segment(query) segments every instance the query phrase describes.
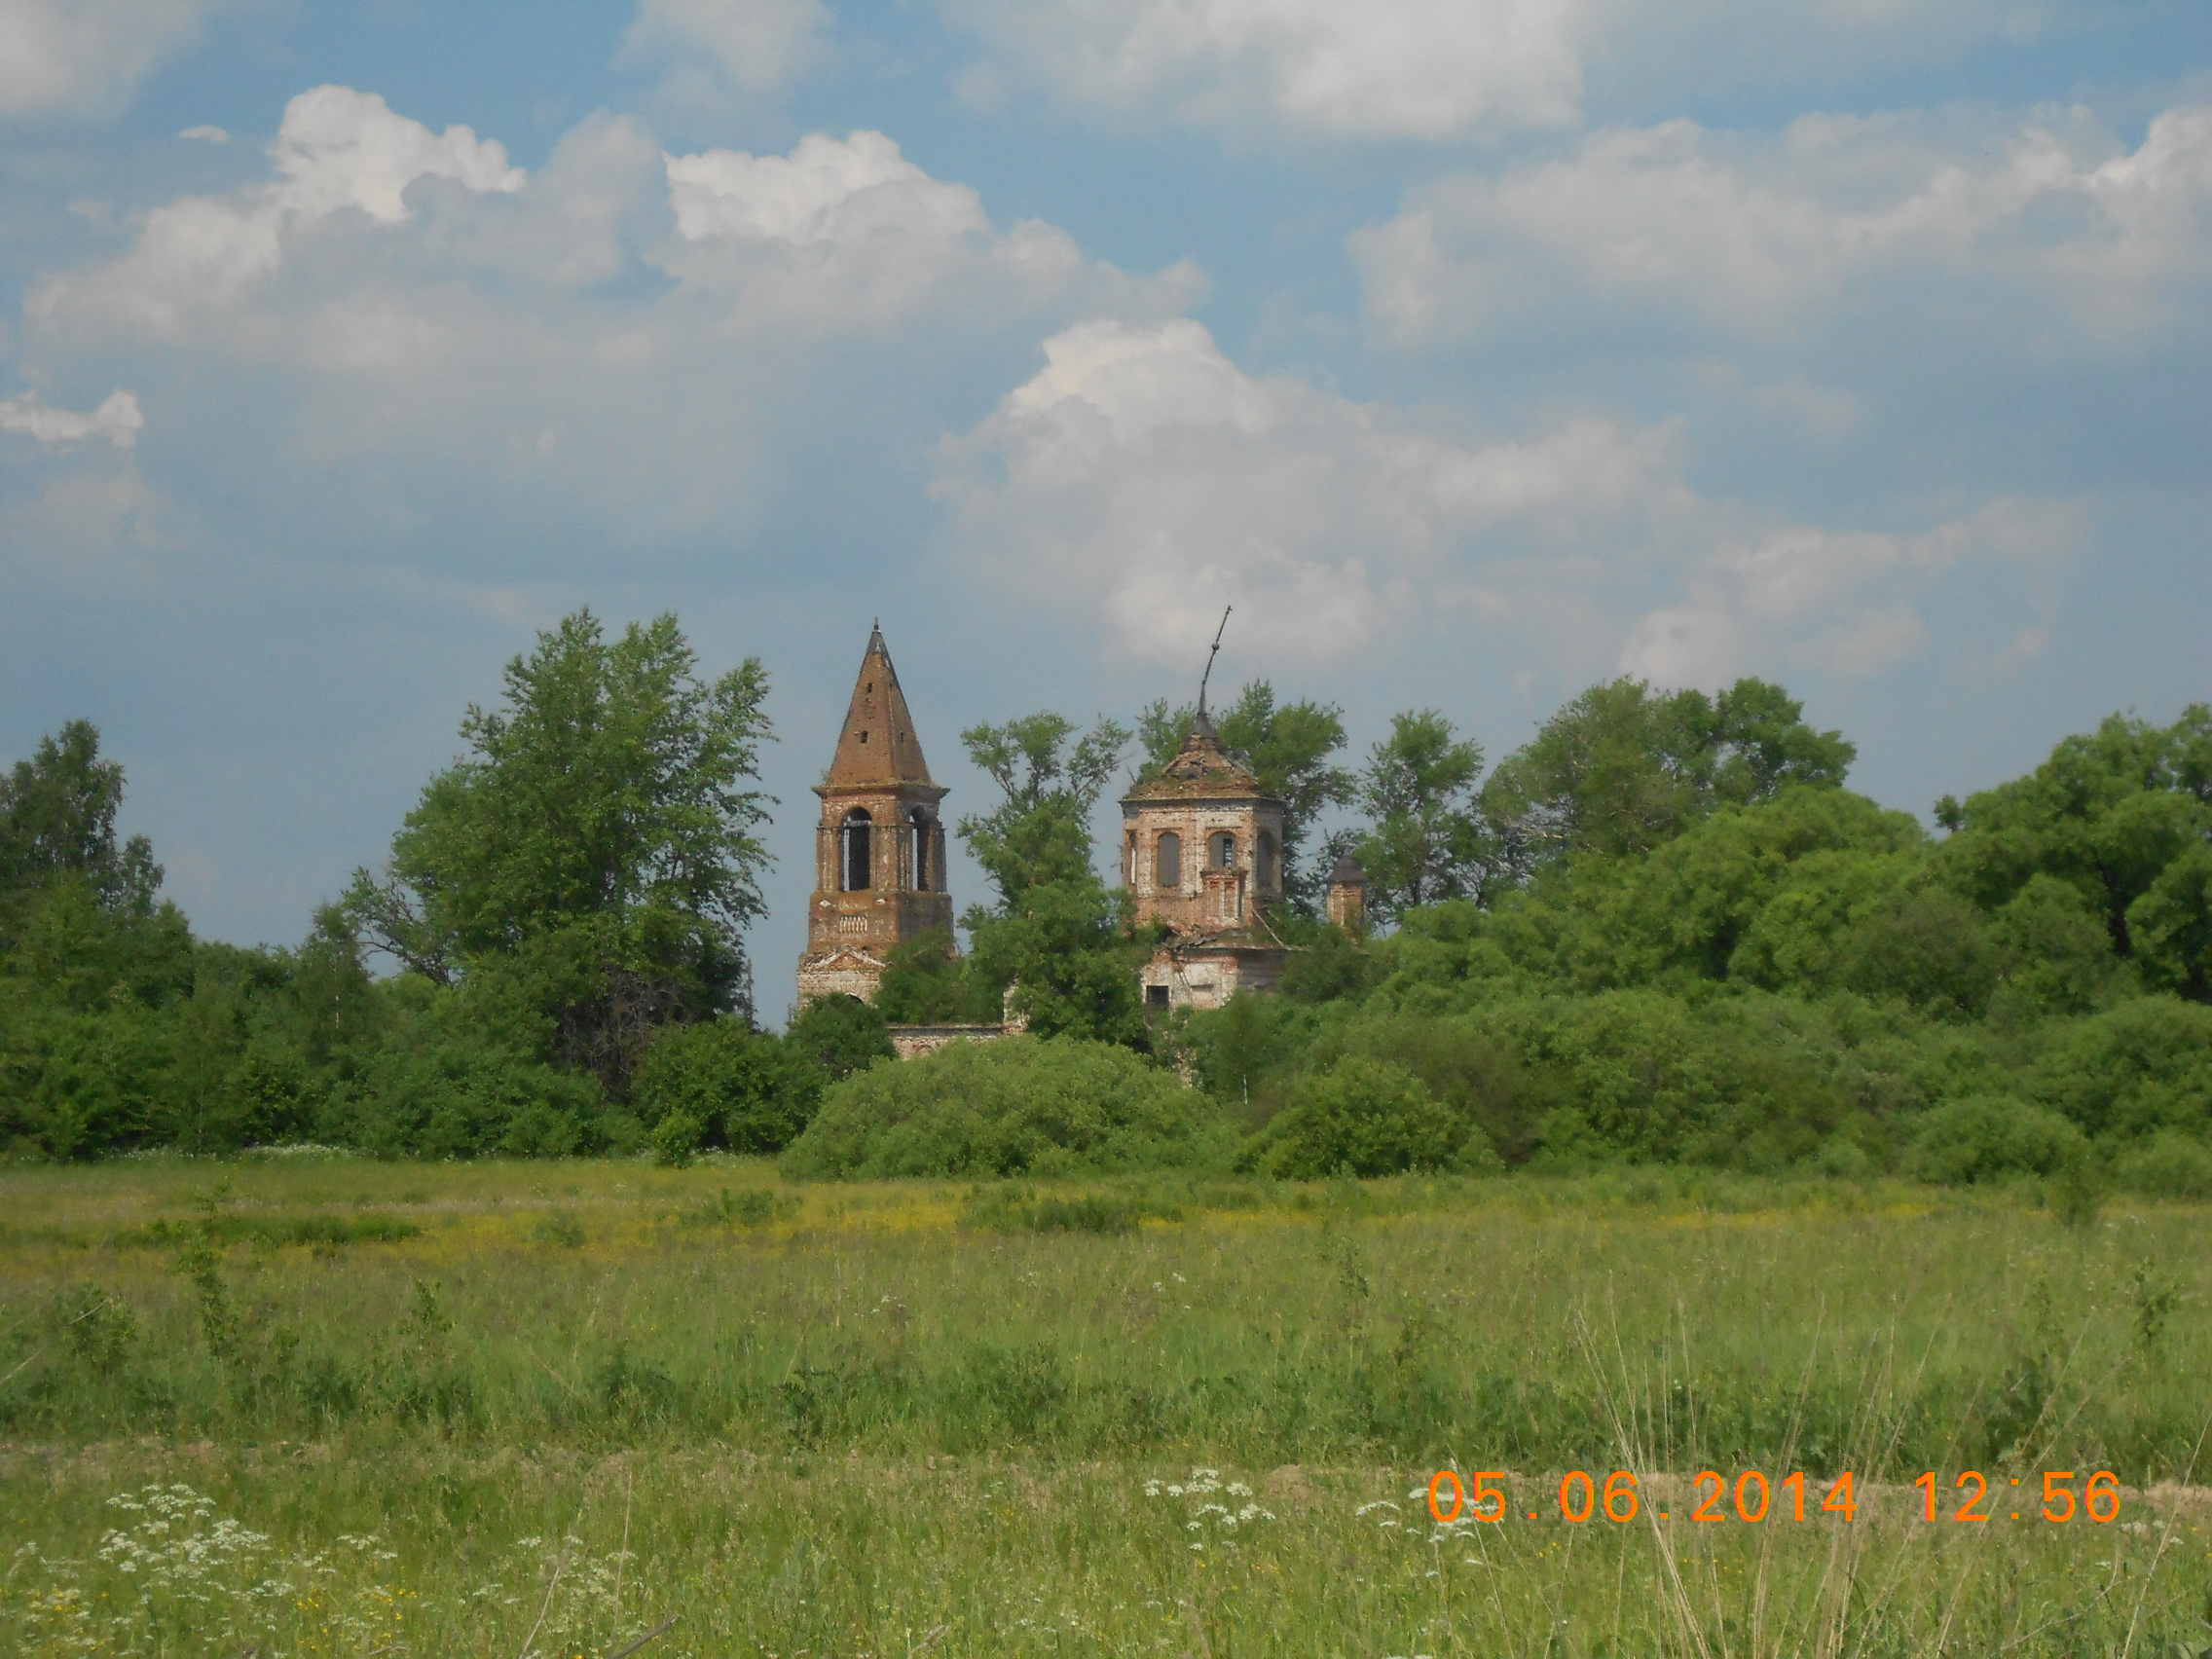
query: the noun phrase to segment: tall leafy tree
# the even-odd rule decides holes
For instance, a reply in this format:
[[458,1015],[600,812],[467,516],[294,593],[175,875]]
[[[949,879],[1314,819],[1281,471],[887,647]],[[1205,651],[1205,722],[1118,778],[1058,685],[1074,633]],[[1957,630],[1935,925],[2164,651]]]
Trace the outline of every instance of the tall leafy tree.
[[1370,904],[1382,916],[1395,919],[1416,906],[1456,899],[1481,899],[1496,865],[1495,845],[1484,823],[1477,789],[1485,758],[1478,743],[1457,736],[1450,719],[1433,709],[1393,716],[1390,735],[1375,744],[1355,783],[1356,798],[1367,820],[1366,829],[1340,838],[1334,845],[1350,849],[1368,875]]
[[1031,886],[1076,880],[1091,869],[1090,815],[1129,741],[1129,733],[1117,722],[1103,718],[1087,733],[1060,715],[1047,711],[996,725],[980,724],[960,734],[973,761],[998,784],[1003,797],[989,812],[965,816],[957,830],[997,889],[1002,907],[1012,908]]
[[1771,798],[1785,786],[1840,787],[1857,751],[1838,731],[1820,732],[1803,721],[1801,704],[1770,682],[1746,678],[1714,699],[1693,688],[1661,694],[1641,681],[1623,679],[1591,687],[1554,716],[1531,742],[1497,767],[1485,793],[1485,807],[1510,859],[1522,872],[1550,857],[1589,851],[1618,855],[1643,853],[1672,839],[1721,803],[1749,804]]
[[67,721],[57,733],[42,738],[30,758],[17,761],[0,780],[0,894],[20,893],[71,875],[84,881],[103,907],[143,914],[151,910],[163,874],[145,835],[133,835],[119,845],[114,822],[124,797],[124,770],[120,763],[99,756],[99,732],[90,721]]
[[756,834],[768,799],[754,788],[759,745],[769,737],[765,672],[756,659],[709,682],[672,614],[628,627],[612,641],[587,609],[540,635],[535,650],[509,663],[500,708],[469,707],[461,728],[469,753],[431,780],[395,840],[386,875],[357,872],[343,908],[368,944],[436,982],[470,984],[499,1015],[531,1026],[558,1061],[586,1068],[618,1090],[643,1044],[658,1024],[721,1012],[751,1013],[744,927],[763,910],[757,880],[769,858]]
[[1085,734],[1061,716],[1045,712],[996,726],[980,725],[961,734],[973,759],[1000,785],[1003,799],[990,811],[961,819],[959,831],[999,891],[995,906],[973,906],[962,919],[974,941],[968,971],[978,1002],[1011,985],[1014,1006],[1040,1035],[1065,1034],[1143,1046],[1146,1040],[1132,959],[1117,901],[1097,876],[1088,820],[1129,739],[1125,729],[1103,719]]
[[198,948],[177,906],[157,897],[163,874],[144,836],[120,840],[114,824],[126,793],[123,767],[100,756],[97,729],[78,719],[40,741],[32,755],[0,772],[0,1154],[58,1157],[89,1155],[162,1136],[165,1075],[173,1071],[176,1012],[193,989]]
[[1950,877],[1988,909],[2005,904],[2041,874],[2072,887],[2098,914],[2120,958],[2138,958],[2151,980],[2201,999],[2212,993],[2212,707],[2198,703],[2168,727],[2115,715],[2091,734],[2066,737],[2034,772],[1960,801],[1947,796],[1936,804],[1937,820],[1954,831],[1942,847],[1942,861]]
[[[1280,859],[1285,897],[1300,913],[1311,913],[1323,886],[1323,872],[1309,867],[1304,855],[1324,807],[1349,804],[1355,795],[1353,774],[1331,759],[1346,743],[1340,707],[1307,700],[1281,704],[1268,680],[1246,682],[1233,706],[1209,716],[1220,742],[1250,764],[1264,791],[1285,804]],[[1140,712],[1138,737],[1152,768],[1162,767],[1176,756],[1197,716],[1195,703],[1173,708],[1160,698]]]

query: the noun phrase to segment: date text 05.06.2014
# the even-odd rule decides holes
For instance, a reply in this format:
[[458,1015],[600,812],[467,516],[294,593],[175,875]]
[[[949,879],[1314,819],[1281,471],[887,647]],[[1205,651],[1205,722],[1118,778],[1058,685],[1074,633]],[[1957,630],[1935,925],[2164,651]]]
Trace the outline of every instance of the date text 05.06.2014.
[[[2034,1519],[2059,1524],[2082,1518],[2100,1524],[2112,1522],[2120,1514],[2120,1493],[2116,1476],[2108,1470],[2090,1473],[2077,1494],[2075,1470],[2048,1471],[2040,1477],[2040,1493],[2017,1478],[2008,1481],[2013,1503],[2027,1506],[1993,1509],[1991,1482],[1978,1471],[1967,1470],[1955,1477],[1947,1517],[1939,1516],[1937,1475],[1930,1470],[1911,1483],[1923,1493],[1922,1518],[1932,1523],[1941,1518],[1960,1523]],[[1693,1498],[1685,1517],[1694,1522],[1760,1522],[1786,1515],[1799,1522],[1824,1512],[1854,1521],[1859,1513],[1855,1478],[1851,1472],[1812,1481],[1801,1470],[1773,1483],[1760,1470],[1742,1471],[1732,1483],[1716,1471],[1707,1470],[1692,1477]],[[1642,1513],[1642,1498],[1635,1473],[1619,1469],[1600,1479],[1577,1469],[1560,1478],[1556,1499],[1559,1518],[1577,1524],[1601,1518],[1620,1525]],[[1462,1477],[1456,1470],[1442,1470],[1428,1482],[1428,1507],[1437,1523],[1505,1521],[1512,1512],[1503,1471],[1477,1471]],[[1527,1510],[1527,1519],[1539,1519],[1539,1511]],[[1657,1518],[1672,1518],[1663,1508]]]

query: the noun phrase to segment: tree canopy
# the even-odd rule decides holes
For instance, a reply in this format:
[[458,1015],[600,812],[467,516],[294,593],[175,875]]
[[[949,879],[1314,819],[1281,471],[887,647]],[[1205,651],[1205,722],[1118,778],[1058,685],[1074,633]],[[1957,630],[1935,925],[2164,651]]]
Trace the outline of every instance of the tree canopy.
[[587,609],[539,636],[536,650],[508,664],[500,708],[469,707],[460,728],[470,752],[431,780],[395,839],[386,875],[357,872],[343,910],[369,945],[441,985],[482,976],[500,979],[499,995],[545,1021],[553,1052],[616,1088],[657,1023],[750,1008],[743,928],[763,909],[757,880],[769,858],[754,830],[766,818],[766,797],[749,787],[769,724],[763,708],[767,678],[756,658],[708,682],[672,615],[628,627],[612,642]]
[[1553,716],[1532,741],[1498,767],[1486,791],[1486,811],[1523,865],[1589,850],[1619,856],[1649,852],[1717,806],[1768,800],[1786,786],[1841,787],[1857,750],[1838,731],[1820,732],[1803,721],[1801,705],[1777,684],[1743,679],[1714,699],[1693,688],[1660,694],[1641,681],[1622,679],[1593,686]]
[[90,721],[79,719],[41,739],[30,758],[17,761],[0,780],[0,897],[38,888],[66,876],[82,880],[102,907],[142,912],[150,910],[163,876],[147,837],[135,834],[118,846],[115,820],[124,797],[124,772],[120,763],[99,756],[99,734]]
[[1375,743],[1353,790],[1366,818],[1365,830],[1339,839],[1356,856],[1367,876],[1370,906],[1392,920],[1419,906],[1450,900],[1482,900],[1496,866],[1495,839],[1483,818],[1476,786],[1485,761],[1480,745],[1457,737],[1450,720],[1438,711],[1426,710],[1394,716],[1389,736]]
[[[971,756],[1000,786],[1003,798],[989,811],[961,819],[958,830],[999,891],[996,904],[972,906],[962,918],[974,944],[966,969],[973,1017],[995,1018],[998,995],[1011,986],[1013,1007],[1039,1035],[1073,1035],[1143,1047],[1147,1039],[1136,994],[1132,947],[1125,938],[1120,902],[1104,886],[1093,864],[1089,818],[1129,739],[1124,727],[1104,719],[1079,737],[1075,723],[1048,711],[998,726],[980,725],[962,734]],[[890,989],[894,1002],[906,993],[895,969]]]

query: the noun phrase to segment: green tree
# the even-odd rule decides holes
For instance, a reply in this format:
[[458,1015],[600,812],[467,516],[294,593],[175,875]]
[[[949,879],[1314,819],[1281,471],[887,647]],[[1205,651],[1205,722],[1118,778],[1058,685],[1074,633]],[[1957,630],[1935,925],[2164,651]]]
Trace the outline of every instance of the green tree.
[[799,1010],[783,1035],[786,1049],[802,1056],[830,1080],[837,1080],[896,1054],[886,1033],[884,1015],[877,1008],[848,995],[834,994],[816,998]]
[[122,765],[100,757],[98,732],[81,719],[41,740],[31,756],[0,773],[0,1153],[67,1159],[164,1140],[175,1092],[179,1009],[193,993],[200,951],[179,909],[157,897],[162,873],[143,835],[119,842],[114,824],[126,791]]
[[887,1022],[907,1024],[957,1023],[988,1023],[999,1018],[1000,1009],[988,1005],[995,992],[973,981],[969,963],[957,954],[950,933],[941,930],[927,933],[894,946],[887,955],[886,968],[878,984],[874,1006]]
[[1088,819],[1129,738],[1121,726],[1103,719],[1071,746],[1078,728],[1058,715],[1043,713],[998,726],[980,725],[962,734],[971,756],[1000,786],[1004,796],[990,812],[961,819],[958,830],[999,890],[996,906],[973,906],[962,919],[974,941],[968,975],[978,1003],[1012,985],[1014,1007],[1039,1035],[1070,1035],[1146,1047],[1147,1038],[1137,998],[1134,954],[1122,923],[1120,903],[1103,885],[1094,867]]
[[2093,734],[2066,737],[2034,772],[1959,802],[1948,797],[1937,803],[1937,817],[1954,830],[1940,851],[1948,877],[1987,910],[2002,907],[2040,874],[2073,886],[2100,916],[2119,958],[2134,958],[2144,944],[2154,977],[2199,998],[2204,995],[2203,876],[2203,852],[2212,841],[2212,706],[2197,704],[2169,728],[2115,715]]
[[1554,716],[1531,742],[1497,767],[1485,793],[1486,808],[1513,864],[1523,871],[1548,858],[1587,851],[1623,855],[1648,852],[1721,804],[1748,804],[1771,798],[1788,785],[1840,788],[1857,750],[1836,731],[1821,732],[1803,722],[1801,705],[1778,685],[1746,678],[1714,699],[1695,689],[1657,694],[1641,681],[1623,679],[1591,687]]
[[1367,873],[1370,907],[1391,920],[1418,906],[1461,898],[1480,899],[1496,866],[1494,842],[1484,821],[1475,788],[1483,767],[1483,751],[1474,741],[1457,739],[1450,719],[1435,710],[1395,715],[1389,736],[1376,743],[1356,784],[1357,799],[1369,822],[1365,830],[1345,838]]
[[537,1024],[532,1035],[559,1062],[587,1069],[618,1094],[640,1049],[661,1023],[750,1008],[743,928],[763,909],[756,881],[769,857],[753,831],[765,818],[765,797],[753,789],[759,744],[768,737],[765,673],[756,659],[707,682],[672,614],[629,627],[611,643],[587,609],[540,635],[535,651],[509,663],[500,709],[469,708],[461,727],[470,753],[432,779],[394,841],[387,876],[357,872],[343,910],[369,945],[439,984],[477,980],[487,1008]]
[[104,908],[145,915],[151,911],[163,874],[145,835],[133,835],[118,846],[114,820],[124,798],[124,770],[119,762],[99,757],[99,733],[90,721],[74,720],[40,741],[32,756],[0,775],[0,899],[47,886],[56,879],[72,876],[83,881]]
[[[1303,855],[1324,807],[1350,804],[1356,793],[1352,774],[1330,759],[1346,743],[1340,707],[1309,700],[1278,705],[1272,684],[1264,680],[1247,682],[1231,708],[1208,716],[1222,744],[1251,766],[1264,792],[1285,802],[1280,857],[1284,895],[1299,913],[1311,914],[1323,889],[1325,871],[1309,867]],[[1178,753],[1196,719],[1196,705],[1171,708],[1161,698],[1140,712],[1138,739],[1153,771],[1165,765]]]
[[810,1119],[829,1077],[804,1041],[753,1031],[743,1019],[723,1017],[662,1030],[641,1058],[633,1083],[632,1101],[639,1118],[674,1162],[705,1144],[747,1154],[777,1153],[792,1141]]
[[997,888],[1002,907],[1012,910],[1032,886],[1079,880],[1092,869],[1089,817],[1130,738],[1126,729],[1105,718],[1078,738],[1076,724],[1049,710],[994,726],[982,723],[960,734],[973,761],[999,785],[1003,798],[990,812],[961,818],[957,830]]

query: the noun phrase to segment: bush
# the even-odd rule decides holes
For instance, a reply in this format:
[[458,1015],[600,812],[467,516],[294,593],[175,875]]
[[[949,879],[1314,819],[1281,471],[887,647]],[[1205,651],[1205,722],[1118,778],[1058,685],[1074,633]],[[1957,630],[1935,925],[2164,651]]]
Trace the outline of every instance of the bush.
[[372,1056],[359,1079],[332,1098],[317,1137],[387,1156],[463,1158],[485,1155],[562,1156],[605,1151],[636,1138],[636,1124],[610,1112],[595,1077],[559,1070],[501,1045],[422,1033],[420,1047],[382,1049]]
[[682,1168],[688,1165],[701,1145],[703,1126],[699,1120],[686,1112],[677,1110],[667,1114],[653,1127],[650,1138],[656,1163],[664,1167]]
[[1364,1177],[1448,1167],[1474,1170],[1502,1166],[1483,1130],[1437,1099],[1409,1068],[1351,1054],[1299,1084],[1287,1108],[1276,1117],[1254,1147],[1254,1162],[1266,1172],[1284,1178],[1315,1179],[1346,1172]]
[[967,1230],[1014,1233],[1074,1232],[1117,1235],[1134,1233],[1150,1207],[1124,1196],[1091,1194],[1063,1198],[1049,1194],[1040,1198],[1028,1189],[995,1186],[974,1190],[963,1203],[958,1223]]
[[2018,1174],[2049,1175],[2081,1162],[2087,1146],[2078,1127],[2060,1114],[2008,1096],[1982,1095],[1956,1100],[1930,1109],[1921,1120],[1906,1159],[1906,1172],[1919,1180],[1951,1185],[1964,1185]]
[[2131,999],[2064,1028],[2039,1059],[2030,1087],[2038,1099],[2062,1111],[2090,1135],[2138,1136],[2168,1128],[2187,1134],[2212,1134],[2212,1009],[2162,995]]
[[932,1055],[859,1072],[827,1091],[814,1120],[784,1156],[784,1172],[801,1178],[1038,1174],[1132,1171],[1224,1161],[1235,1135],[1208,1098],[1123,1048],[1076,1039],[1013,1036],[982,1044],[957,1042]]
[[885,1031],[886,1018],[877,1009],[851,996],[837,994],[819,998],[800,1009],[785,1032],[784,1042],[812,1061],[830,1081],[839,1080],[881,1059],[895,1058],[895,1051]]
[[999,997],[991,987],[975,982],[969,972],[970,962],[957,954],[951,935],[945,930],[935,930],[892,947],[872,1004],[887,1023],[990,1023],[1000,1019]]
[[2117,1185],[2151,1196],[2194,1199],[2212,1198],[2212,1148],[2197,1140],[2168,1131],[2159,1133],[2128,1150],[2116,1161],[2113,1172]]
[[633,1078],[632,1102],[640,1120],[651,1129],[656,1150],[661,1149],[663,1132],[678,1117],[691,1122],[693,1138],[683,1154],[711,1145],[742,1153],[766,1154],[781,1151],[806,1126],[826,1082],[815,1062],[793,1043],[751,1030],[742,1019],[723,1018],[663,1030],[645,1052]]

